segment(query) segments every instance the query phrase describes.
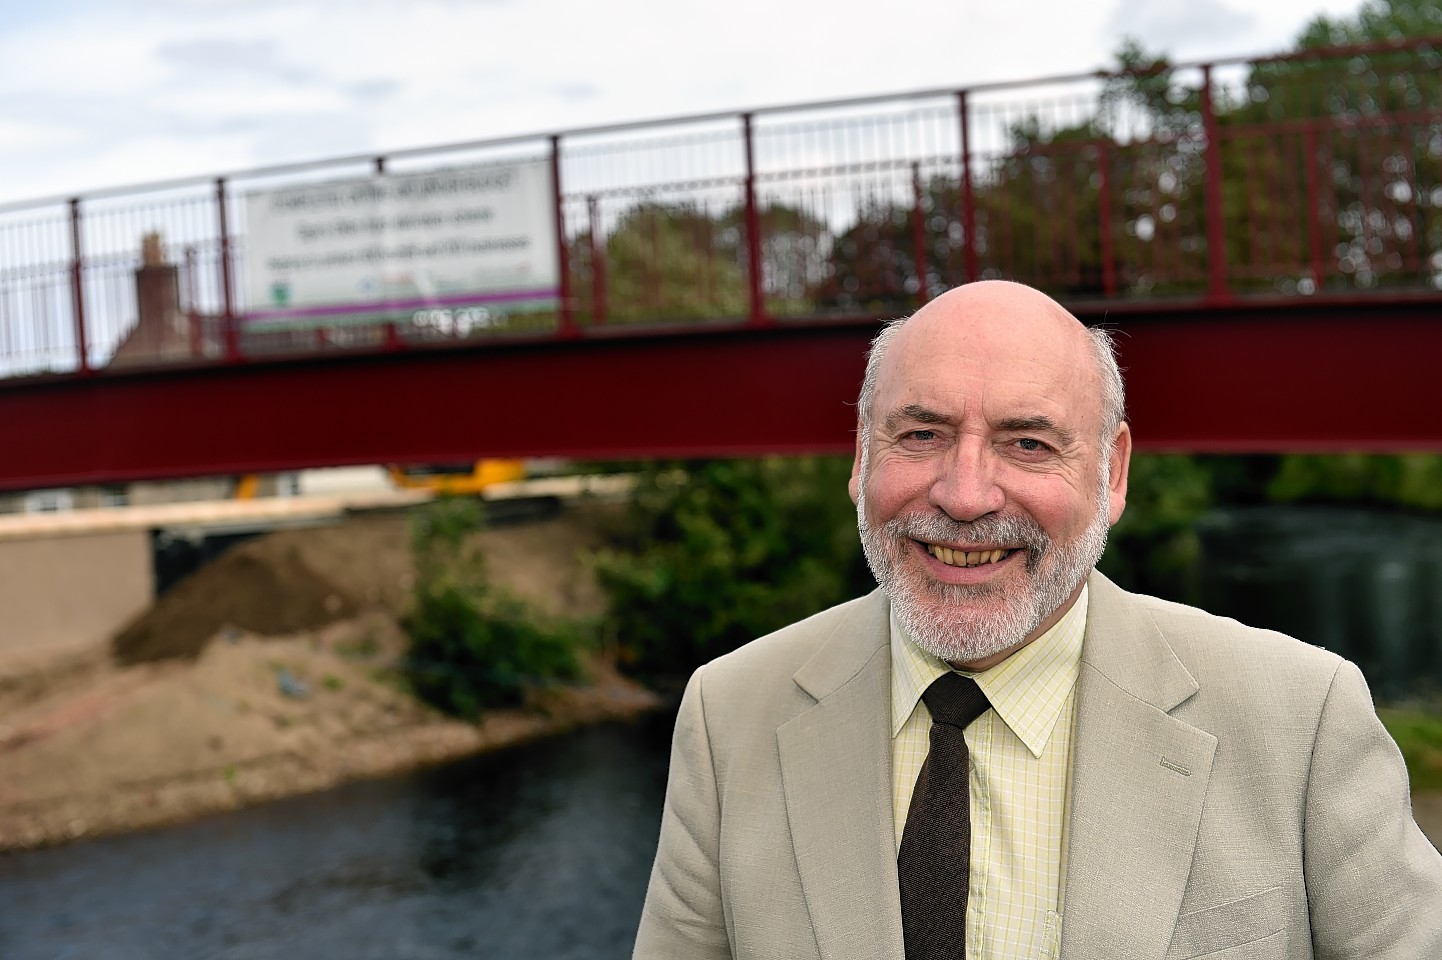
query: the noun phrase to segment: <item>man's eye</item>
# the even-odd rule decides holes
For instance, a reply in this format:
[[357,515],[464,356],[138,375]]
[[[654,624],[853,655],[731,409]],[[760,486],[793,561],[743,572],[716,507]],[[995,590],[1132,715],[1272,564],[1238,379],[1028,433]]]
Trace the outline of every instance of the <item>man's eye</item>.
[[1040,441],[1033,438],[1022,438],[1017,441],[1018,446],[1023,450],[1029,452],[1039,452],[1046,449],[1045,445]]
[[928,442],[936,438],[936,432],[928,429],[912,430],[909,436],[913,439],[921,441]]

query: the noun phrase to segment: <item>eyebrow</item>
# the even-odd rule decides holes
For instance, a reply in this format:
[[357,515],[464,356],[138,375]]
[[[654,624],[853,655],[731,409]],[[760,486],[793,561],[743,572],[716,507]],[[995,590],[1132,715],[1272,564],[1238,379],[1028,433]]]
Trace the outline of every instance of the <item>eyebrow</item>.
[[1075,440],[1075,436],[1071,431],[1057,425],[1050,417],[1043,415],[1034,415],[1022,417],[1013,417],[1002,420],[996,424],[996,429],[1005,432],[1033,432],[1050,433],[1059,441],[1064,444],[1072,444]]
[[[1060,444],[1069,445],[1075,442],[1075,436],[1073,432],[1056,424],[1049,416],[1038,414],[1029,416],[1010,417],[997,422],[993,428],[1000,432],[1017,433],[1044,433],[1052,435]],[[950,417],[920,404],[912,403],[888,414],[882,428],[888,431],[894,430],[903,423],[946,424],[952,422]]]
[[884,421],[884,429],[889,431],[896,428],[903,422],[930,424],[944,424],[950,422],[950,418],[943,414],[921,405],[913,403],[905,406],[889,414]]

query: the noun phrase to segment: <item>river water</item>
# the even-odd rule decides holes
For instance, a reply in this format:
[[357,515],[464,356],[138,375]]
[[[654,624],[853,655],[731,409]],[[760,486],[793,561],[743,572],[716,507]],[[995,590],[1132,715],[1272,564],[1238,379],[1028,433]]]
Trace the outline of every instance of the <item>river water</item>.
[[404,960],[543,958],[582,960],[629,957],[658,831],[672,716],[663,714],[632,724],[604,726],[402,777],[361,783],[175,827],[0,857],[0,958],[7,960],[188,960],[290,957]]

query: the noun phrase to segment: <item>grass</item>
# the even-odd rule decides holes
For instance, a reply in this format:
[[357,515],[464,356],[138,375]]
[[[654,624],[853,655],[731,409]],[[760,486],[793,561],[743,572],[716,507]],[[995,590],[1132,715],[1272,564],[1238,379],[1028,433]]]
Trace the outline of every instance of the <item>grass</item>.
[[1384,724],[1398,744],[1407,764],[1413,791],[1442,790],[1442,715],[1417,709],[1391,708],[1380,708],[1378,712]]
[[350,659],[367,659],[375,657],[380,651],[380,645],[372,634],[368,633],[359,640],[338,643],[335,647],[335,652],[342,657]]

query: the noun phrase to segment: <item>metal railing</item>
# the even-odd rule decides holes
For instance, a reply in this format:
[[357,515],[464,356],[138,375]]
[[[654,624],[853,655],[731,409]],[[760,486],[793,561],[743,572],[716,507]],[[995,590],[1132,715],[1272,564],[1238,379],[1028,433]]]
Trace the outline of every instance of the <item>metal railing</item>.
[[[963,281],[1000,276],[1038,285],[1070,303],[1179,299],[1226,303],[1240,297],[1423,295],[1442,291],[1442,42],[1442,38],[1056,78],[619,125],[282,166],[0,206],[0,380],[352,350],[404,350],[432,343],[519,335],[573,337],[607,326],[729,321],[763,326],[808,317],[898,315]],[[563,294],[556,309],[477,326],[427,323],[403,312],[379,322],[265,332],[247,327],[245,194],[252,191],[319,180],[537,159],[552,164]],[[150,263],[178,292],[175,316],[142,325],[142,236],[160,235]]]

